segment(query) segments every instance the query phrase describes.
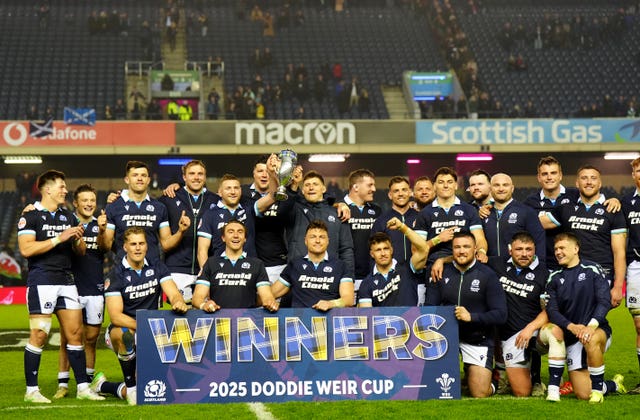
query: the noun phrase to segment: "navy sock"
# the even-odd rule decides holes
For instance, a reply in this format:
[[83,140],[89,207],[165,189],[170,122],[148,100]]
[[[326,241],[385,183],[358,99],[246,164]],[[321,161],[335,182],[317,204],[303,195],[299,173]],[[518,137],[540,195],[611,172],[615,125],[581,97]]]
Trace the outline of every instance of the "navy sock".
[[121,382],[109,382],[107,381],[102,384],[98,390],[98,392],[103,393],[105,393],[113,395],[119,398],[122,398],[120,393],[119,391],[120,387],[124,384]]
[[[590,375],[592,386],[592,390],[597,391],[603,392],[604,379],[605,367],[604,365],[597,367],[587,367]],[[615,390],[615,385],[613,387]]]
[[[135,386],[136,382],[136,359],[135,354],[131,355],[126,355],[121,358],[121,355],[118,355],[120,365],[123,373],[126,386],[130,388]],[[128,360],[122,360],[126,358]]]
[[549,360],[549,386],[560,386],[561,381],[564,370],[564,361]]
[[24,355],[24,370],[26,382],[26,385],[31,387],[38,386],[38,372],[40,365],[42,349],[36,347],[31,345],[32,344],[27,344],[25,348]]
[[70,380],[70,373],[67,371],[60,371],[62,372],[58,372],[58,386],[61,387],[67,387],[68,389],[68,385]]
[[67,356],[71,367],[74,373],[75,378],[77,384],[87,383],[89,382],[86,371],[86,358],[83,346],[82,345],[76,346],[67,344]]
[[531,367],[530,369],[532,386],[534,384],[541,383],[541,356],[537,351],[533,350],[531,353]]

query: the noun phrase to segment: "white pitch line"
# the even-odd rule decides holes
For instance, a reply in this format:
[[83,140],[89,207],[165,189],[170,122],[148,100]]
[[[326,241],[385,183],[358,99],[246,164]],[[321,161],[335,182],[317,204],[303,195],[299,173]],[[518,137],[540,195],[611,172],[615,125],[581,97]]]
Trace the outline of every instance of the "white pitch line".
[[429,386],[425,385],[403,385],[403,388],[426,388]]
[[60,409],[74,409],[92,407],[127,407],[128,405],[124,402],[120,404],[112,403],[106,403],[93,406],[81,405],[57,405],[43,404],[39,405],[19,406],[7,407],[0,409],[0,411],[34,410]]
[[277,420],[267,408],[265,405],[259,402],[255,402],[253,403],[247,403],[249,408],[254,414],[258,420]]

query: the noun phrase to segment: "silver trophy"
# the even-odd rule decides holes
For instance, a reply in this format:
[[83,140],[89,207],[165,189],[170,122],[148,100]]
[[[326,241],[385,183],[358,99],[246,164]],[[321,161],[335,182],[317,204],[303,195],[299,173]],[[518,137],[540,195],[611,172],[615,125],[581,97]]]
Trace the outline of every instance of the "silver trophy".
[[279,170],[277,174],[279,185],[275,193],[275,199],[278,201],[283,201],[287,199],[286,187],[291,183],[293,172],[297,164],[297,154],[293,150],[285,149],[280,152],[278,156],[281,162]]

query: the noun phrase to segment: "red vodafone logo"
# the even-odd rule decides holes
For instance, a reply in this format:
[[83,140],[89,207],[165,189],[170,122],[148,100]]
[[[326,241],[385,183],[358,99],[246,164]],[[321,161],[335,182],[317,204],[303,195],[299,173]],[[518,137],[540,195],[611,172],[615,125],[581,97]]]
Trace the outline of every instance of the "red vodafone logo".
[[7,124],[3,131],[3,138],[5,142],[9,145],[14,147],[22,145],[26,141],[28,137],[28,130],[23,124],[14,122]]

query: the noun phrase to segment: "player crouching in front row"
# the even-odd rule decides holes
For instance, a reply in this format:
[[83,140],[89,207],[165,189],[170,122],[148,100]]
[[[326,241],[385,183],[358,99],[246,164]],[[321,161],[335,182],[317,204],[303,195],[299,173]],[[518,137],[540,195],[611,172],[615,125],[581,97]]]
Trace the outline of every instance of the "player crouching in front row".
[[624,393],[623,376],[619,374],[615,375],[612,380],[604,381],[605,370],[604,355],[611,343],[611,329],[605,317],[611,308],[611,299],[609,286],[598,265],[587,261],[581,261],[579,256],[580,242],[574,233],[561,233],[554,238],[554,252],[561,269],[552,273],[547,286],[549,300],[546,308],[549,319],[552,323],[546,325],[540,330],[539,343],[548,348],[549,356],[549,383],[547,400],[555,402],[560,400],[559,387],[566,361],[568,365],[570,380],[577,398],[594,403],[602,403],[605,395],[613,392]]
[[173,280],[167,267],[161,262],[151,265],[146,261],[147,244],[145,231],[139,227],[133,227],[126,230],[123,236],[125,255],[120,263],[116,265],[105,281],[105,296],[107,310],[111,320],[105,336],[106,345],[116,352],[124,377],[124,383],[107,382],[103,372],[97,373],[91,385],[96,392],[111,394],[126,400],[131,405],[136,405],[136,355],[135,351],[136,309],[155,310],[159,308],[163,292],[168,296],[173,311],[184,314],[188,309],[179,290]]

